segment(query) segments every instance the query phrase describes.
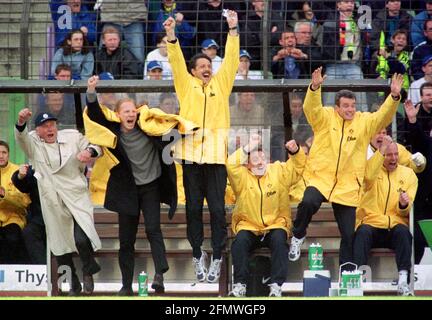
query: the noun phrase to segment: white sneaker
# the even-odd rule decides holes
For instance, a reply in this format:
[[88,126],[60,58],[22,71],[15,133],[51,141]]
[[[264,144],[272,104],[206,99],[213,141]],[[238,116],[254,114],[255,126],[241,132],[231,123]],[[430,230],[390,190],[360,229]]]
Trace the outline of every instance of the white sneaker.
[[208,257],[206,252],[205,251],[201,251],[201,255],[200,259],[193,257],[192,261],[194,266],[195,272],[197,279],[199,282],[203,282],[206,280],[207,272],[207,261]]
[[281,297],[282,295],[282,287],[280,286],[276,283],[271,283],[270,285],[269,283],[270,290],[269,297]]
[[240,297],[245,297],[246,295],[246,285],[241,283],[235,283],[232,290],[229,294],[229,296]]
[[305,239],[305,237],[298,239],[297,238],[293,236],[291,239],[290,251],[289,252],[288,256],[290,261],[296,261],[300,258],[301,252],[301,246],[303,243]]
[[398,286],[397,291],[399,296],[413,296],[413,294],[409,286],[406,282],[402,282],[404,283],[398,284]]
[[222,258],[220,259],[214,259],[213,261],[213,256],[211,262],[207,276],[207,280],[209,283],[213,283],[217,282],[220,276],[221,266],[222,262]]

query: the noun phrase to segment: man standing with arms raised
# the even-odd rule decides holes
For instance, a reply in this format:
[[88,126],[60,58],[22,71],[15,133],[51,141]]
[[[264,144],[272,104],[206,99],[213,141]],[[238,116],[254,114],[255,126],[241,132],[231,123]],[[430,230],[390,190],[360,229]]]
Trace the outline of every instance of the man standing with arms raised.
[[[236,11],[227,10],[227,21],[229,28],[224,60],[218,72],[213,77],[211,60],[207,55],[200,53],[191,58],[188,71],[178,40],[175,35],[175,20],[171,17],[164,22],[167,37],[168,58],[172,68],[174,84],[180,107],[180,116],[197,124],[202,128],[186,139],[182,139],[176,146],[174,157],[181,160],[183,164],[183,180],[186,198],[187,232],[189,241],[193,250],[193,263],[198,281],[218,282],[222,259],[222,252],[226,243],[227,231],[226,226],[224,197],[227,179],[227,174],[225,163],[227,156],[227,133],[230,126],[229,98],[235,78],[239,63],[239,38],[237,30],[238,20]],[[201,248],[203,237],[202,211],[204,198],[206,198],[211,216],[212,243],[213,255],[208,273],[206,264],[207,255]]]
[[323,202],[331,202],[341,236],[339,263],[352,262],[352,247],[355,223],[355,214],[356,208],[359,204],[365,171],[367,148],[370,140],[380,129],[386,127],[391,121],[399,103],[403,76],[398,74],[393,75],[391,86],[391,93],[376,113],[356,112],[356,96],[350,90],[341,90],[336,94],[335,107],[323,107],[321,100],[321,86],[325,79],[321,74],[322,66],[313,72],[312,81],[308,89],[304,104],[304,113],[314,132],[314,141],[309,154],[309,182],[298,208],[298,213],[294,222],[293,235],[289,255],[291,261],[299,260],[301,245],[305,239],[307,227],[312,217],[318,210]]

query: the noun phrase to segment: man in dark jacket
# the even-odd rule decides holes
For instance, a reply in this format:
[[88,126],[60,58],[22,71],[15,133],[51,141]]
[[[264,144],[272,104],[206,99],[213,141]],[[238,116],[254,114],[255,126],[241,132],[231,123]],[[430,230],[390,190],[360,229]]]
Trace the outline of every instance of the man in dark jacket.
[[425,21],[423,29],[424,33],[426,37],[426,41],[421,42],[420,44],[415,47],[412,53],[411,66],[411,73],[414,79],[417,80],[423,76],[422,65],[423,59],[432,54],[432,19],[428,19],[430,20]]
[[423,109],[419,104],[414,107],[411,101],[407,100],[404,106],[408,122],[407,125],[407,130],[412,141],[412,152],[421,152],[426,158],[426,167],[424,171],[418,174],[418,188],[414,204],[414,248],[415,264],[419,264],[423,256],[424,248],[428,246],[425,238],[420,228],[418,221],[425,219],[432,219],[432,139],[430,135],[425,133],[420,119],[420,115],[419,111]]
[[120,42],[120,32],[114,27],[106,27],[102,34],[103,47],[97,51],[96,58],[96,63],[95,70],[96,74],[107,72],[111,73],[115,79],[143,79],[143,71],[142,62],[138,61],[128,48],[123,47]]
[[43,220],[39,194],[36,178],[34,176],[34,171],[32,167],[26,164],[20,166],[19,170],[14,172],[11,178],[12,182],[20,192],[29,194],[31,201],[28,210],[27,223],[22,232],[23,237],[28,254],[32,264],[46,264],[46,234],[44,220]]
[[[147,237],[150,243],[156,273],[153,280],[152,287],[158,293],[164,293],[163,275],[169,268],[165,253],[165,246],[160,226],[160,201],[167,202],[171,207],[171,213],[175,211],[177,202],[175,170],[174,164],[167,166],[160,160],[160,153],[154,139],[145,133],[137,123],[138,115],[135,103],[132,99],[123,99],[118,102],[115,111],[120,120],[120,123],[108,120],[98,102],[95,89],[98,82],[98,77],[94,76],[88,79],[87,97],[88,117],[93,121],[103,126],[116,135],[118,141],[114,148],[107,148],[118,161],[118,164],[111,168],[107,186],[104,206],[108,209],[119,213],[119,238],[120,242],[119,261],[122,277],[122,287],[118,295],[125,296],[133,295],[132,285],[134,270],[134,248],[141,210],[143,212]],[[165,170],[169,171],[169,184],[164,184],[160,181],[165,175]]]

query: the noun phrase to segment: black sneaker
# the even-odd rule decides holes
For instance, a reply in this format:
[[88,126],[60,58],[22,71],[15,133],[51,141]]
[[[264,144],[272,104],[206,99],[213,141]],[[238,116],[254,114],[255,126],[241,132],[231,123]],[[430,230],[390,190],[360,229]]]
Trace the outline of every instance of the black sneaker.
[[120,296],[134,296],[134,293],[131,287],[122,287],[118,293],[117,295]]
[[156,273],[153,280],[151,287],[153,289],[154,289],[156,294],[162,294],[166,291],[163,290],[165,290],[163,280],[164,282],[163,276],[162,274]]

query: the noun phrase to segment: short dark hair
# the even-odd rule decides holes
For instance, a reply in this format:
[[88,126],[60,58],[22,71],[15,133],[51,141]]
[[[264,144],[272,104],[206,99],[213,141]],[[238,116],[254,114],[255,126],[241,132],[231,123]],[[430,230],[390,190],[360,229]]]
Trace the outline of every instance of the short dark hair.
[[399,29],[395,30],[391,36],[392,40],[393,39],[398,35],[401,34],[405,35],[407,40],[408,40],[408,31],[404,29]]
[[55,74],[58,75],[62,70],[69,71],[70,71],[72,75],[72,69],[70,65],[66,64],[62,63],[64,64],[61,64],[57,65],[56,69],[55,70]]
[[432,82],[427,82],[423,83],[420,87],[420,96],[423,96],[423,92],[424,88],[432,88]]
[[344,89],[345,90],[340,90],[340,91],[336,93],[335,100],[335,105],[338,106],[339,106],[340,100],[342,98],[346,98],[356,100],[356,96],[355,95],[352,91]]
[[431,21],[432,21],[432,19],[426,19],[423,24],[423,31],[426,31],[427,29],[427,23]]
[[203,53],[199,53],[195,55],[190,59],[188,71],[191,73],[191,70],[196,68],[197,60],[202,59],[202,58],[207,59],[211,64],[212,62],[212,61],[210,57]]
[[6,141],[0,140],[0,146],[4,146],[7,150],[9,154],[10,150],[9,145]]

